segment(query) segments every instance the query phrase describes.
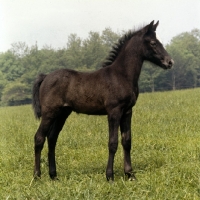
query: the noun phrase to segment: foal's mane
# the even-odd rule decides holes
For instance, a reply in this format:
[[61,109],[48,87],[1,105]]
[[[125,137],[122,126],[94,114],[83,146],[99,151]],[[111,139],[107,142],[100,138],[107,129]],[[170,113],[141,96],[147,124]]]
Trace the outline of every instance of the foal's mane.
[[106,67],[112,64],[115,60],[119,54],[122,49],[124,45],[125,44],[135,35],[143,29],[142,28],[135,30],[131,30],[126,33],[120,38],[119,38],[118,42],[115,43],[112,47],[112,48],[109,53],[107,57],[103,63],[102,67]]

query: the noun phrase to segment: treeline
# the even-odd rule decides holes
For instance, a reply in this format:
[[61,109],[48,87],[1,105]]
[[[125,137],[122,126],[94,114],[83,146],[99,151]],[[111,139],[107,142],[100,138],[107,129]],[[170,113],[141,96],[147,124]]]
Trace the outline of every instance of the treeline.
[[[25,42],[19,42],[12,44],[9,50],[0,54],[0,105],[15,105],[31,103],[32,85],[34,80],[39,73],[48,73],[60,68],[68,68],[83,71],[89,71],[96,70],[102,67],[103,62],[107,56],[109,51],[113,45],[124,33],[115,33],[109,28],[107,28],[100,33],[91,31],[86,39],[81,39],[77,34],[71,34],[68,38],[66,45],[61,49],[55,49],[47,45],[40,49],[38,47],[37,43],[30,47]],[[162,91],[198,87],[200,86],[200,30],[195,29],[190,32],[185,32],[173,38],[166,48],[175,61],[175,65],[173,69],[165,71],[148,63],[144,63],[139,84],[141,92]]]

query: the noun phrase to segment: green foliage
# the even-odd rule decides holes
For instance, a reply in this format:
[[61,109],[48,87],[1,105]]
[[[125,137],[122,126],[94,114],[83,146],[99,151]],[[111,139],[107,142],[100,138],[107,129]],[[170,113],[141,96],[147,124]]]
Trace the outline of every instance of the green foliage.
[[69,65],[71,69],[75,69],[80,68],[84,66],[83,61],[82,45],[82,41],[76,34],[72,34],[68,37],[67,50],[65,53],[66,61],[67,65]]
[[[0,105],[10,105],[10,100],[12,99],[13,105],[20,104],[30,98],[33,82],[39,73],[48,73],[61,68],[68,68],[83,71],[88,71],[100,69],[103,62],[107,56],[109,51],[113,45],[121,37],[122,33],[114,33],[110,28],[106,28],[102,33],[94,32],[90,31],[86,39],[81,39],[77,34],[71,34],[68,38],[66,48],[54,50],[51,46],[45,45],[43,48],[39,49],[37,43],[30,47],[23,42],[13,43],[8,51],[0,54]],[[190,32],[181,33],[181,34],[174,37],[170,43],[165,47],[172,56],[175,62],[175,66],[172,70],[166,71],[162,70],[147,63],[144,64],[141,75],[139,84],[141,92],[159,91],[198,87],[200,86],[200,30],[195,29]],[[21,96],[22,93],[16,94],[16,88],[9,88],[15,86],[16,83],[23,85],[25,94]],[[25,99],[17,100],[16,96],[20,96]],[[15,93],[8,92],[8,87],[10,91],[15,91]]]
[[21,60],[16,57],[11,51],[7,51],[6,53],[0,55],[0,70],[3,74],[4,78],[9,81],[13,81],[20,77],[24,72],[24,69],[22,65]]
[[189,88],[194,87],[200,86],[200,41],[198,35],[199,33],[200,35],[200,30],[194,30],[190,32],[191,33],[186,32],[179,35],[173,38],[170,45],[167,46],[167,50],[171,53],[175,62],[174,70],[170,71],[169,74],[171,74],[172,80],[172,85],[173,89]]
[[[143,65],[142,74],[141,72],[140,82],[139,87],[140,85],[140,90],[143,92],[154,92],[156,89],[156,80],[159,75],[163,73],[163,70],[159,68],[160,67],[154,65],[149,62],[145,62]],[[160,83],[159,86],[161,87]]]
[[110,28],[106,28],[102,33],[102,40],[104,45],[106,45],[109,50],[113,44],[115,44],[119,38],[120,36],[121,38],[121,34],[119,32],[118,34],[113,32]]
[[90,116],[72,113],[68,119],[58,139],[56,151],[57,166],[59,181],[51,181],[48,175],[47,156],[47,145],[45,144],[42,154],[42,161],[41,165],[42,175],[41,179],[33,180],[33,138],[39,124],[35,119],[31,106],[5,107],[0,108],[1,129],[0,146],[0,199],[109,199],[136,199],[140,200],[145,199],[151,200],[160,199],[181,199],[194,200],[200,199],[200,182],[199,178],[200,168],[200,133],[199,112],[200,114],[199,97],[200,89],[163,92],[140,94],[138,101],[134,109],[132,121],[132,146],[131,155],[133,167],[137,177],[138,181],[129,182],[124,176],[123,171],[123,152],[120,143],[115,158],[115,181],[112,185],[106,181],[105,170],[107,162],[108,152],[107,144],[108,138],[107,117]]
[[4,77],[3,73],[0,71],[0,101],[1,103],[2,93],[3,91],[7,81]]
[[25,84],[18,82],[11,82],[13,83],[9,83],[4,89],[2,97],[2,101],[3,103],[7,103],[7,105],[17,105],[21,104],[30,103],[31,101],[31,96],[29,92],[28,94],[29,89],[26,84]]
[[108,50],[103,44],[102,38],[100,37],[99,33],[95,32],[90,32],[89,34],[89,38],[83,41],[83,62],[85,63],[86,67],[92,69],[92,70],[97,69],[101,67],[102,63],[106,56],[106,50]]

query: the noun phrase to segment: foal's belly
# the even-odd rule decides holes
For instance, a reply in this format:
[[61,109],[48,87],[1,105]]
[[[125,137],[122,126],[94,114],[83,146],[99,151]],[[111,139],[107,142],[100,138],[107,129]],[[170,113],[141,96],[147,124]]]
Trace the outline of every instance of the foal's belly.
[[72,99],[68,100],[64,103],[64,107],[70,107],[72,110],[73,111],[77,113],[81,113],[91,115],[107,115],[107,112],[106,107],[103,102],[103,101],[92,99],[87,99],[81,98],[81,96],[80,94],[80,98]]
[[96,106],[97,107],[93,106],[85,106],[87,105],[83,106],[76,106],[76,104],[73,108],[73,111],[77,113],[81,113],[91,115],[107,115],[107,111],[106,110],[104,107]]

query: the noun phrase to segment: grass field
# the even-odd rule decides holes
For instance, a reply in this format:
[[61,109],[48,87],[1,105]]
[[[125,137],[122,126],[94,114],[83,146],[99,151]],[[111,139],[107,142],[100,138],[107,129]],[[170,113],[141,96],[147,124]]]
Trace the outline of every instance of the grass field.
[[39,123],[35,120],[31,106],[7,107],[0,107],[0,199],[28,199],[32,200],[39,199],[43,200],[58,199],[114,199],[136,199],[140,200],[145,199],[160,200],[189,199],[200,199],[200,89],[193,89],[171,92],[141,94],[135,107],[132,122],[132,149],[131,154],[133,167],[137,177],[138,181],[129,181],[124,177],[123,170],[123,155],[121,145],[119,145],[115,161],[115,181],[112,185],[106,181],[105,172],[108,154],[107,145],[108,136],[107,121],[106,117],[79,115],[73,113],[69,118],[62,131],[58,140],[56,152],[57,154],[57,168],[59,181],[51,181],[48,175],[47,158],[47,146],[45,145],[42,155],[42,175],[41,179],[33,180],[33,138]]

